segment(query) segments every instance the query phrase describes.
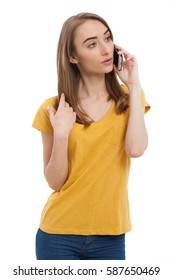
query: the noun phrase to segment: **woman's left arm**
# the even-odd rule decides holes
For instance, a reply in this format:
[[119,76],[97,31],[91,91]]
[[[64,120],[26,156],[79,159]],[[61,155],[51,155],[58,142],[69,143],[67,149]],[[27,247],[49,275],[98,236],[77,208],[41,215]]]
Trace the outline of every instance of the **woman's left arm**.
[[147,147],[148,143],[148,139],[147,132],[144,119],[144,107],[142,106],[141,97],[141,89],[140,84],[136,84],[134,85],[129,87],[130,96],[129,113],[129,118],[126,132],[125,141],[125,147],[126,153],[128,157],[139,157],[143,154]]
[[124,84],[128,87],[130,95],[129,108],[129,117],[128,122],[125,139],[125,150],[128,157],[139,157],[143,154],[147,147],[148,143],[148,137],[144,119],[144,111],[145,109],[142,104],[141,97],[141,93],[142,91],[138,75],[138,67],[137,62],[135,57],[131,55],[120,47],[118,47],[123,55],[125,59],[123,62],[123,69],[120,71],[118,71],[115,66],[114,69],[115,71]]

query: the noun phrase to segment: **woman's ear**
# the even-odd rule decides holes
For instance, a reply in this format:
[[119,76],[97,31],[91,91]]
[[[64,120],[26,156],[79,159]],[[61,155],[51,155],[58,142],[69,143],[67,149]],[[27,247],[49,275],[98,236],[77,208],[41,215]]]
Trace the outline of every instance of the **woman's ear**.
[[78,64],[78,61],[76,56],[75,55],[71,55],[73,56],[70,56],[70,63],[74,64]]

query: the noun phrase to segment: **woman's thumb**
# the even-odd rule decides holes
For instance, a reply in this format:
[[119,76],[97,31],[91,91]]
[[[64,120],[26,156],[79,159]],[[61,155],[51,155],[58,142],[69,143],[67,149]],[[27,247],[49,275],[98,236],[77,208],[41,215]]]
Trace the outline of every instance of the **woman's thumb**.
[[54,113],[51,107],[49,106],[47,106],[47,108],[49,115],[50,118],[54,116]]

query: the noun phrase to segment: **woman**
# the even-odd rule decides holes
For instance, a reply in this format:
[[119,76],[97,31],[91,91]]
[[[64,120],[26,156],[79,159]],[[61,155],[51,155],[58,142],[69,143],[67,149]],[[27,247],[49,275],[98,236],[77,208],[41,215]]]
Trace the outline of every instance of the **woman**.
[[[149,108],[142,91],[138,75],[138,70],[136,58],[119,46],[115,46],[123,56],[122,70],[120,72],[113,64],[114,45],[112,32],[104,19],[97,15],[89,13],[81,13],[67,19],[62,28],[59,40],[57,55],[58,89],[58,96],[47,99],[38,110],[33,123],[33,127],[41,131],[43,145],[44,175],[49,185],[54,191],[50,196],[43,210],[39,229],[36,238],[36,255],[39,260],[47,259],[56,260],[76,260],[85,259],[90,260],[125,259],[125,233],[131,230],[131,224],[129,210],[127,184],[130,165],[130,158],[141,156],[147,147],[148,139],[144,119],[144,114]],[[122,81],[123,85],[119,85],[118,78]]]

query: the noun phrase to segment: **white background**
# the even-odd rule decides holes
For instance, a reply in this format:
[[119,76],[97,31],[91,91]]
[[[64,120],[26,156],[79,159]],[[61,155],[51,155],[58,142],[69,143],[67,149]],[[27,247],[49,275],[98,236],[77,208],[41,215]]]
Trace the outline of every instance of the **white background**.
[[129,180],[129,194],[133,227],[132,231],[126,235],[126,254],[127,260],[173,260],[173,228],[172,224],[173,208],[172,197],[173,179],[173,168],[172,159],[173,155],[172,112],[172,75],[172,68],[173,62],[172,55],[173,45],[172,36],[173,16],[173,0],[145,0],[141,1],[135,0],[73,1],[69,0],[57,1],[50,0],[10,1],[0,1],[0,91],[1,99],[0,119],[1,123],[0,150],[1,192],[0,196],[1,246],[1,256],[9,262],[15,260],[19,265],[21,261],[30,262],[35,260],[35,236],[39,223],[41,212],[51,190],[47,185],[43,175],[42,148],[40,133],[31,127],[33,119],[40,104],[46,99],[57,94],[56,57],[57,43],[62,24],[70,16],[83,11],[96,13],[105,18],[113,31],[115,42],[122,46],[137,57],[138,61],[140,78],[146,97],[152,108],[145,116],[149,137],[149,147],[142,157],[132,160],[131,174]]

